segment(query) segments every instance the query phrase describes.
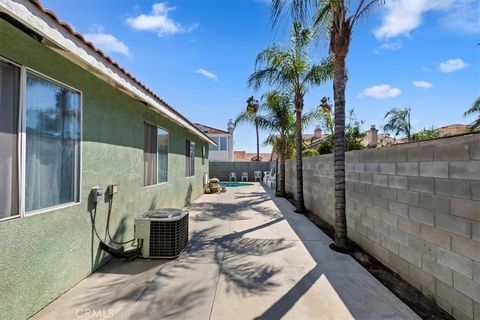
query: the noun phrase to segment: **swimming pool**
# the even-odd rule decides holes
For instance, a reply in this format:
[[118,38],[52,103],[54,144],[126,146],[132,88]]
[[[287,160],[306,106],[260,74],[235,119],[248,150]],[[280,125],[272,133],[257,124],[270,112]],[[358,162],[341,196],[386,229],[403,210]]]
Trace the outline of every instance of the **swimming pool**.
[[220,185],[223,187],[234,187],[249,186],[254,185],[253,183],[241,182],[220,182]]

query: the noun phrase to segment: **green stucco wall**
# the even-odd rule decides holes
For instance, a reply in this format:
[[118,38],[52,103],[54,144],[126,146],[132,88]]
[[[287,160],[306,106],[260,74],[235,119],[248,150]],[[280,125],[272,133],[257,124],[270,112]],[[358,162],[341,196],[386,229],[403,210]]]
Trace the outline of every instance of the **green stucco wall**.
[[[32,315],[110,259],[98,250],[98,242],[93,233],[88,199],[91,187],[99,185],[105,188],[112,183],[118,184],[119,193],[114,197],[110,231],[120,240],[130,239],[133,235],[133,215],[152,208],[165,207],[183,207],[189,198],[194,199],[202,193],[202,176],[208,169],[208,160],[202,166],[201,155],[202,146],[208,147],[206,143],[137,101],[92,75],[4,21],[0,18],[0,55],[15,62],[31,68],[81,91],[83,100],[83,124],[81,202],[66,208],[17,219],[0,222],[0,271],[0,319],[23,319]],[[156,186],[143,187],[143,124],[145,120],[163,127],[169,130],[168,183]],[[186,178],[184,152],[186,138],[196,142],[196,176]],[[98,205],[97,226],[99,231],[105,230],[108,203],[102,203]]]

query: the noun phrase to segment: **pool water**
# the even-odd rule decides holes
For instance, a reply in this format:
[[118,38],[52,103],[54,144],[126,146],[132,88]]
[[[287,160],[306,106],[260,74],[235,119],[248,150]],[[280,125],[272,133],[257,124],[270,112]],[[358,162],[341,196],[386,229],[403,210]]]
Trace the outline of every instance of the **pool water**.
[[253,183],[241,182],[222,182],[219,184],[223,187],[234,187],[249,186],[254,185]]

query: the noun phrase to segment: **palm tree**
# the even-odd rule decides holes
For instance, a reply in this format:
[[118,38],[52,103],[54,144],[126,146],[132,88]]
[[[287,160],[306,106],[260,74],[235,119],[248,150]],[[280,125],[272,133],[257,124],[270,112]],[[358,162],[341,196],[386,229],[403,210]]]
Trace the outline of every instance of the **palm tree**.
[[359,0],[354,8],[349,8],[349,0],[272,0],[272,16],[274,25],[278,22],[287,3],[289,3],[294,20],[306,21],[311,18],[310,12],[314,12],[314,23],[316,27],[326,26],[329,34],[329,49],[333,64],[334,83],[333,84],[335,113],[335,138],[334,159],[335,181],[335,242],[331,249],[343,251],[348,249],[346,217],[345,184],[345,100],[346,76],[346,59],[348,54],[353,27],[358,20],[376,6],[382,3],[386,0]]
[[411,133],[412,128],[411,123],[411,108],[393,108],[385,114],[384,120],[388,118],[387,123],[383,127],[385,132],[391,132],[398,136],[400,134],[405,134],[406,138],[410,142],[412,138]]
[[296,212],[305,212],[303,191],[302,148],[303,141],[302,136],[302,115],[304,104],[304,96],[313,85],[317,85],[331,78],[332,70],[332,63],[328,60],[324,60],[317,64],[312,64],[309,59],[308,54],[313,35],[311,30],[303,28],[300,23],[294,22],[289,46],[284,46],[275,44],[259,53],[256,60],[255,71],[248,79],[248,83],[256,89],[260,88],[262,84],[266,84],[270,86],[274,86],[283,91],[288,91],[292,93],[295,111],[296,127],[296,170],[297,174],[296,189]]
[[[250,115],[251,115],[253,119],[256,119],[256,115],[258,111],[259,107],[259,102],[252,96],[251,96],[247,99],[246,104],[247,102],[246,112]],[[259,152],[259,131],[258,124],[255,120],[256,136],[257,150],[257,154],[256,161],[260,161]]]
[[[273,91],[265,94],[261,99],[265,101],[257,111],[256,115],[246,112],[241,113],[236,119],[236,123],[247,122],[258,126],[271,132],[264,143],[272,145],[274,150],[279,156],[279,166],[278,181],[279,187],[277,196],[285,197],[285,160],[291,151],[292,147],[295,143],[295,129],[296,125],[295,116],[295,111],[292,105],[292,100],[291,95],[285,93],[281,93],[277,91]],[[303,114],[302,123],[305,126],[320,118],[322,114],[322,110],[318,108]]]
[[470,108],[464,113],[464,116],[467,116],[472,114],[476,114],[479,116],[478,117],[475,121],[470,124],[470,131],[475,131],[480,130],[480,97],[478,97],[474,102]]

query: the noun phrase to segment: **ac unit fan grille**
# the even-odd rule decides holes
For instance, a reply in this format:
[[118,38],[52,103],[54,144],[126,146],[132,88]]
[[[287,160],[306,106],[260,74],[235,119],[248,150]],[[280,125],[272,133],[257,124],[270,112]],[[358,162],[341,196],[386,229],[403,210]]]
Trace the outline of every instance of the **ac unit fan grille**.
[[176,257],[182,252],[188,243],[188,214],[179,220],[175,221],[150,221],[150,238],[149,255],[152,257]]

